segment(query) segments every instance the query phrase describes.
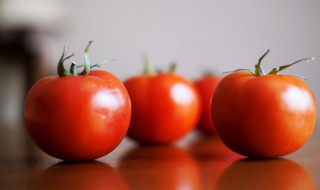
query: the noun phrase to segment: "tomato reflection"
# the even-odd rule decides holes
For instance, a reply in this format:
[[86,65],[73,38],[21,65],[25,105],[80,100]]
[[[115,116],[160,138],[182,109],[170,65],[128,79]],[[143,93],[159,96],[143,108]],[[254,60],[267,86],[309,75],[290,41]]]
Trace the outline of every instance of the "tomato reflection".
[[178,147],[170,146],[147,146],[136,148],[128,152],[121,160],[119,164],[119,169],[122,175],[127,181],[129,185],[132,189],[164,189],[168,190],[173,189],[190,189],[195,190],[200,189],[200,185],[199,172],[197,164],[193,159],[189,153]]
[[61,162],[50,167],[41,174],[38,179],[36,179],[32,185],[32,189],[37,189],[41,190],[45,189],[64,190],[64,189],[69,190],[73,189],[78,190],[85,190],[90,189],[94,190],[111,189],[124,190],[128,189],[128,188],[124,181],[118,173],[113,168],[108,165],[101,162],[94,161],[94,162],[79,163],[75,163]]
[[189,151],[197,161],[199,165],[201,173],[201,190],[211,189],[209,190],[214,189],[220,176],[225,169],[236,160],[244,157],[237,154],[232,151],[226,147],[218,137],[201,133],[199,135],[188,147]]
[[259,160],[255,160],[245,159],[236,162],[229,166],[223,173],[217,185],[217,189],[248,189],[271,190],[275,189],[284,190],[301,190],[299,189],[308,190],[315,190],[316,188],[314,185],[310,175],[298,164],[292,161],[285,159]]
[[188,149],[192,155],[196,157],[198,161],[199,160],[205,160],[226,161],[230,162],[240,158],[244,157],[232,151],[224,145],[220,139],[218,137],[206,134],[200,133],[199,133],[195,139],[189,144]]

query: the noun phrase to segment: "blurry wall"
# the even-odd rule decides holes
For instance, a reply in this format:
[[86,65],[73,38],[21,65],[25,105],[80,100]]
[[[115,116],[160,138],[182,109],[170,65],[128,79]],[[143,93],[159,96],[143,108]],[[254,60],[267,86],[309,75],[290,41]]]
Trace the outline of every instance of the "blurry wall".
[[264,59],[263,64],[266,70],[270,70],[274,67],[290,63],[299,59],[307,57],[317,57],[317,61],[301,63],[282,72],[286,73],[304,76],[314,93],[319,107],[320,89],[318,85],[320,78],[319,72],[320,68],[320,0],[284,0],[280,1],[274,0],[264,1],[258,0],[226,1],[204,0],[138,0],[134,1],[124,0],[95,0],[89,1],[73,0],[61,1],[67,13],[59,21],[60,25],[52,29],[54,33],[38,33],[37,37],[45,56],[48,61],[47,66],[50,73],[55,73],[56,63],[61,55],[63,46],[68,46],[77,55],[73,58],[78,62],[82,62],[83,49],[89,40],[93,39],[94,43],[89,53],[92,61],[97,62],[109,58],[114,58],[118,61],[106,64],[101,68],[112,72],[123,80],[133,75],[139,74],[142,69],[141,54],[147,54],[157,67],[166,69],[172,60],[178,63],[177,73],[192,79],[199,77],[205,70],[211,70],[220,73],[241,68],[253,68],[258,59],[267,49],[271,50],[268,56]]

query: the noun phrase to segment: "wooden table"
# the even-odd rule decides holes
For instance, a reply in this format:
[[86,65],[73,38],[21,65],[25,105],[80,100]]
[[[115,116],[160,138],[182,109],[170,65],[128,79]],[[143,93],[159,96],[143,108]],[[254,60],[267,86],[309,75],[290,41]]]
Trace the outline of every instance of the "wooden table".
[[70,190],[83,189],[137,189],[141,190],[148,189],[190,189],[194,190],[201,189],[260,189],[277,189],[281,190],[290,189],[304,190],[320,188],[320,131],[318,126],[309,142],[302,148],[296,152],[283,158],[267,160],[254,160],[246,159],[226,149],[219,140],[204,136],[197,132],[194,132],[172,146],[149,146],[143,147],[139,146],[127,138],[111,153],[95,161],[82,163],[68,163],[51,157],[41,152],[28,138],[22,126],[0,126],[0,189],[8,190],[13,189],[52,189],[59,190],[66,189]]

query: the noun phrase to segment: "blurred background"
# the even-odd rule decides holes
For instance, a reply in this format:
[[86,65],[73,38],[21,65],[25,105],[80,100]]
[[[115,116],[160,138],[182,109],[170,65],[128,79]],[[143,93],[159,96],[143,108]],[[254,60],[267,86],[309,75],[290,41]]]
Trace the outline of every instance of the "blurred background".
[[141,55],[146,54],[159,69],[167,69],[172,61],[178,62],[177,73],[193,80],[199,77],[205,72],[209,70],[219,74],[241,68],[253,68],[259,57],[270,48],[270,52],[263,62],[264,68],[269,71],[274,67],[290,63],[302,58],[313,57],[319,58],[312,62],[304,62],[284,71],[285,73],[304,76],[308,84],[313,91],[319,107],[320,90],[318,86],[320,79],[320,0],[271,0],[267,1],[253,0],[232,1],[198,0],[138,0],[134,1],[124,0],[94,0],[90,1],[72,0],[0,0],[0,122],[7,124],[21,122],[24,97],[27,91],[34,82],[44,76],[56,74],[56,65],[61,55],[64,46],[68,47],[75,53],[74,60],[81,64],[83,59],[83,50],[90,39],[94,41],[89,53],[92,62],[98,62],[102,60],[111,58],[117,60],[100,67],[113,73],[122,80],[142,72],[142,62]]

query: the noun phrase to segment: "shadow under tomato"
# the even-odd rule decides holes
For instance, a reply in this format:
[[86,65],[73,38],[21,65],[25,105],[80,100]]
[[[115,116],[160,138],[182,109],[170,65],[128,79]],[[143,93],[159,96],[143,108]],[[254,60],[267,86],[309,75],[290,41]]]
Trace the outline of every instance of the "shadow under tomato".
[[119,163],[118,169],[127,182],[131,189],[164,189],[168,190],[173,189],[173,190],[180,189],[191,189],[195,190],[200,189],[199,169],[197,164],[190,154],[179,147],[173,146],[145,146],[141,147],[136,147],[123,156]]
[[201,190],[209,190],[214,189],[220,176],[225,169],[231,164],[235,161],[244,157],[234,152],[227,148],[217,136],[207,135],[208,134],[199,133],[196,137],[187,147],[190,153],[198,163],[200,169],[201,175]]
[[309,173],[300,165],[288,159],[278,158],[279,159],[261,160],[246,159],[240,160],[235,162],[226,169],[221,176],[217,185],[216,189],[231,189],[243,189],[248,190],[252,189],[267,190],[301,190],[299,189],[308,190],[315,190],[316,188]]
[[44,171],[31,185],[32,189],[37,189],[42,190],[47,189],[58,190],[68,190],[72,189],[79,190],[85,190],[90,189],[94,190],[107,189],[127,190],[128,188],[123,179],[120,175],[115,169],[108,165],[104,163],[96,161],[91,162],[77,163],[65,162],[61,162],[51,166]]

